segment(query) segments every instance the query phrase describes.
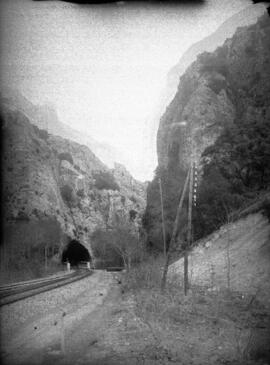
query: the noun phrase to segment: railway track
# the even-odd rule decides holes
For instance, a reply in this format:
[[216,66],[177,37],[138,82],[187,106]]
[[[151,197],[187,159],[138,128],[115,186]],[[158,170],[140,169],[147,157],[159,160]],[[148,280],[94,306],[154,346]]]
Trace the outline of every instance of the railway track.
[[81,269],[67,274],[63,274],[52,277],[49,277],[41,279],[37,279],[29,281],[21,282],[8,285],[0,286],[0,306],[10,304],[26,298],[31,297],[40,293],[54,289],[71,283],[84,278],[92,274],[92,271],[86,270]]

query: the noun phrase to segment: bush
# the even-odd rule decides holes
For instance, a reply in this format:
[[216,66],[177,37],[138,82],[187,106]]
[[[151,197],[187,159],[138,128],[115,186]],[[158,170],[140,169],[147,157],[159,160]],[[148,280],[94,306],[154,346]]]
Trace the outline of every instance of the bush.
[[160,288],[162,272],[161,273],[162,263],[162,259],[156,259],[153,257],[149,257],[147,261],[143,261],[132,268],[125,276],[123,282],[123,286],[126,291],[133,290],[131,291],[142,289],[156,289]]
[[58,158],[61,162],[63,160],[68,161],[72,166],[73,164],[73,159],[70,153],[68,152],[62,152],[64,153],[60,153],[58,154]]
[[7,223],[3,225],[3,243],[1,246],[1,253],[5,258],[2,269],[7,272],[10,272],[10,276],[29,273],[29,278],[41,275],[45,267],[45,246],[47,249],[47,255],[48,263],[58,251],[62,235],[61,227],[58,221],[53,217],[36,221],[30,221],[20,220],[13,223]]
[[93,253],[96,260],[96,267],[100,268],[109,267],[107,266],[115,267],[124,266],[123,261],[120,254],[116,250],[116,249],[111,246],[111,240],[109,232],[102,229],[98,228],[93,233],[91,237]]
[[137,200],[135,196],[133,194],[132,197],[131,195],[129,199],[135,204],[137,203]]
[[100,190],[115,190],[119,191],[121,189],[115,180],[114,176],[109,172],[107,171],[99,171],[93,173],[93,177],[95,180],[95,187]]
[[19,211],[16,218],[16,221],[29,221],[30,219],[28,215],[24,212],[23,211]]
[[263,202],[262,206],[263,210],[263,213],[267,218],[270,223],[270,199],[267,200],[267,199]]
[[136,217],[138,212],[132,209],[129,211],[129,215],[130,221],[134,221]]
[[69,186],[69,185],[65,185],[60,188],[61,195],[65,203],[69,204],[67,205],[74,204],[75,202],[75,198],[74,196],[72,187]]
[[109,230],[97,229],[92,235],[92,244],[94,256],[104,263],[105,266],[125,266],[126,269],[129,270],[132,264],[139,261],[140,251],[139,242],[137,237],[131,232],[129,227],[120,224],[113,228]]
[[214,93],[219,94],[219,93],[221,90],[226,88],[226,82],[224,80],[216,78],[213,78],[209,81],[208,85]]
[[81,197],[79,198],[84,198],[85,196],[84,190],[83,189],[79,189],[77,192],[77,196]]
[[47,141],[49,136],[49,134],[46,130],[42,129],[37,128],[39,127],[33,126],[34,129],[39,138],[44,140]]

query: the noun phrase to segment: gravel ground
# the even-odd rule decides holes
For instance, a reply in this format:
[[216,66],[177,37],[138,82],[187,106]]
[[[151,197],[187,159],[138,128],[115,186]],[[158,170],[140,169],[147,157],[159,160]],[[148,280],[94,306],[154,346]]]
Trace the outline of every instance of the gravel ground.
[[[62,328],[66,330],[75,322],[81,319],[102,303],[106,295],[113,280],[113,275],[102,271],[98,271],[89,277],[51,291],[42,293],[33,297],[22,300],[18,302],[3,306],[0,311],[1,329],[1,356],[3,364],[17,364],[25,362],[28,358],[32,358],[32,354],[39,349],[49,344],[61,341]],[[39,363],[35,359],[34,363]]]

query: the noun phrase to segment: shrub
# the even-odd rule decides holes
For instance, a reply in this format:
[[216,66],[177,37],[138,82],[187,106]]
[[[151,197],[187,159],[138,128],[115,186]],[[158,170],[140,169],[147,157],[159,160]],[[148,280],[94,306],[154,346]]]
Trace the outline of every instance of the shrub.
[[225,81],[221,79],[214,78],[210,80],[208,84],[209,88],[211,88],[211,89],[214,93],[219,94],[219,93],[221,90],[226,88],[226,83]]
[[60,153],[58,154],[58,158],[60,161],[64,160],[68,161],[72,166],[73,164],[73,159],[70,153],[68,152],[62,152],[64,153]]
[[138,262],[139,258],[139,242],[137,237],[130,230],[128,226],[120,225],[120,224],[113,228],[109,230],[97,229],[92,235],[92,245],[95,257],[103,261],[106,265],[115,266],[124,266],[128,271],[130,268],[132,263]]
[[39,127],[33,126],[34,129],[39,138],[43,139],[43,140],[47,141],[48,137],[49,137],[49,133],[46,130],[42,129],[37,128]]
[[51,259],[54,255],[56,246],[58,246],[62,236],[62,231],[59,222],[53,217],[37,221],[23,220],[17,220],[13,223],[5,223],[3,227],[3,245],[1,246],[1,250],[6,259],[4,265],[6,270],[10,271],[10,273],[23,272],[26,268],[34,272],[31,274],[39,276],[40,272],[37,269],[43,270],[45,263],[45,247],[47,248],[46,253],[47,259]]
[[16,216],[16,221],[29,221],[30,219],[28,215],[23,211],[19,211],[17,217]]
[[267,200],[267,198],[263,203],[262,207],[263,209],[263,213],[267,218],[270,223],[270,199]]
[[60,188],[61,195],[64,201],[68,204],[74,203],[73,189],[69,185],[65,185]]
[[134,219],[135,219],[137,215],[137,211],[136,211],[132,209],[129,211],[129,215],[130,221],[134,221]]
[[147,261],[144,261],[132,267],[130,271],[125,275],[123,282],[123,286],[125,290],[129,290],[148,289],[160,289],[161,277],[162,273],[161,272],[162,263],[160,259],[156,259],[152,256],[150,256]]
[[137,202],[137,200],[135,196],[133,194],[131,197],[130,195],[130,199],[135,205]]
[[85,196],[84,190],[83,189],[79,189],[77,192],[77,196],[81,197],[79,198],[84,198]]
[[123,262],[120,255],[111,245],[110,237],[110,233],[107,231],[102,230],[104,229],[97,228],[93,233],[91,237],[93,253],[97,263],[98,268],[102,268],[108,266],[123,266]]
[[115,180],[114,176],[109,172],[107,171],[98,171],[100,172],[95,172],[93,173],[93,177],[95,180],[95,187],[100,190],[115,190],[119,191],[121,189]]

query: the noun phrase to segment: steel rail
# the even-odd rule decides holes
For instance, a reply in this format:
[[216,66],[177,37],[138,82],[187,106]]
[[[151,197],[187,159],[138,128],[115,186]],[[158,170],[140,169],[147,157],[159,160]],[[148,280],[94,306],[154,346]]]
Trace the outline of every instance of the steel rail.
[[21,286],[18,288],[11,289],[8,294],[8,291],[0,293],[0,306],[10,304],[26,298],[31,297],[46,291],[52,290],[71,283],[82,279],[92,274],[92,271],[86,270],[80,270],[82,271],[77,271],[68,276],[61,277],[56,279],[54,278],[50,280],[43,282],[35,283],[32,285],[26,285],[25,287]]
[[50,281],[54,279],[68,277],[74,274],[74,270],[70,271],[72,272],[65,272],[60,274],[42,278],[30,280],[17,282],[16,283],[1,285],[0,288],[0,295],[1,297],[1,293],[6,291],[7,290],[35,284],[46,282]]

